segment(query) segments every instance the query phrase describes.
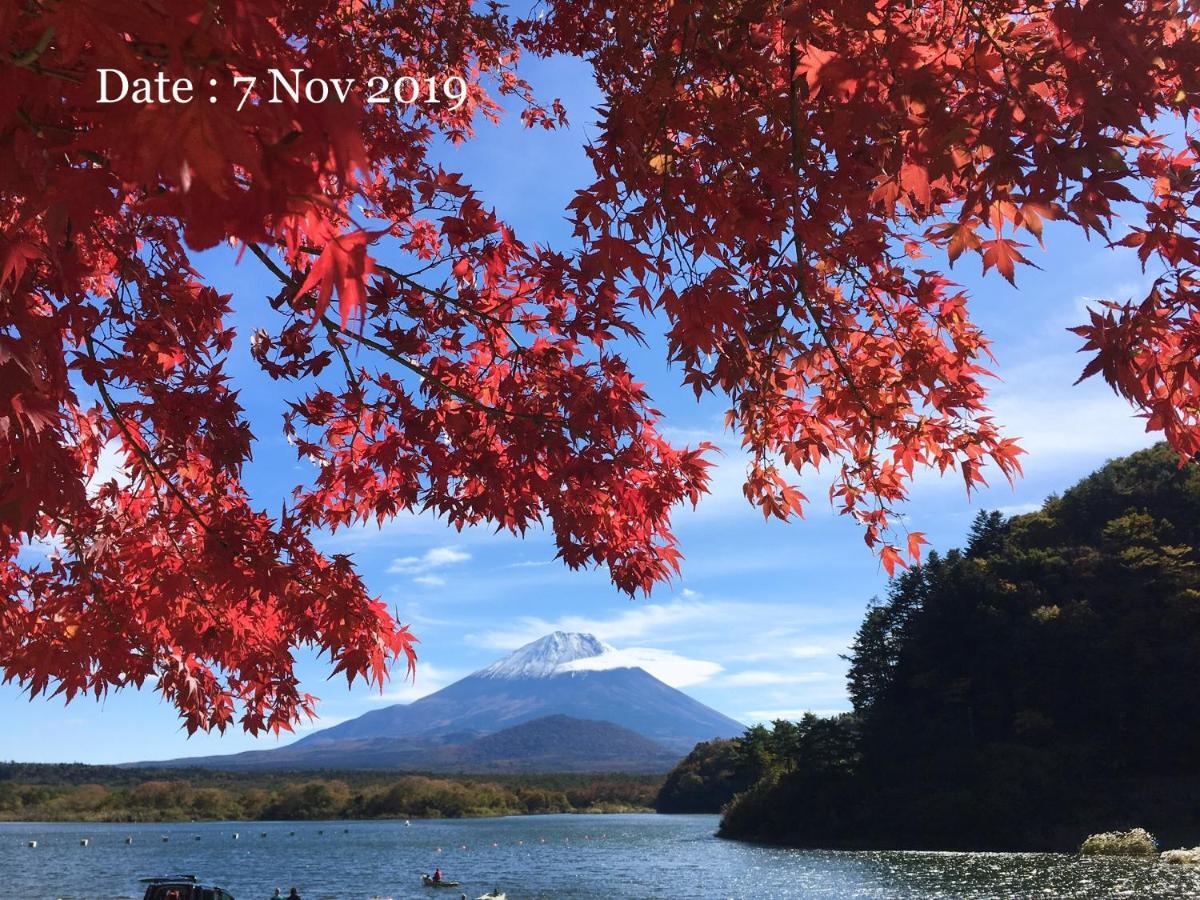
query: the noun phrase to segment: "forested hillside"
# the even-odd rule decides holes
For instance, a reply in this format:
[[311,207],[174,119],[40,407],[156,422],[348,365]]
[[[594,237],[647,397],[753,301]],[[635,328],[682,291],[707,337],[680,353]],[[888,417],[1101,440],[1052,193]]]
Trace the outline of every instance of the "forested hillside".
[[849,684],[855,714],[835,720],[807,719],[798,726],[805,740],[777,741],[764,776],[730,805],[722,822],[722,835],[808,844],[952,848],[1072,848],[1087,833],[1137,824],[1193,845],[1200,836],[1200,709],[1193,694],[1200,679],[1200,464],[1180,468],[1176,454],[1160,446],[1111,463],[1032,513],[1007,519],[995,512],[977,516],[963,549],[950,551],[896,577],[885,600],[871,604],[851,650]]
[[670,772],[655,801],[656,811],[663,813],[698,813],[718,811],[738,793],[754,784],[765,770],[744,739],[706,741],[697,744],[693,751]]

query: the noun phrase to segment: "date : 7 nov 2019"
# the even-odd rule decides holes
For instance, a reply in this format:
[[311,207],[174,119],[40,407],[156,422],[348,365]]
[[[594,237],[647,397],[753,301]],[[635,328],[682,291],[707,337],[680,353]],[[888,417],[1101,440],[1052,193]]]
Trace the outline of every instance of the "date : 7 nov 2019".
[[[361,91],[353,78],[317,77],[297,68],[286,70],[270,69],[263,75],[229,75],[239,96],[237,110],[241,110],[249,103],[346,103],[360,95],[367,104],[445,104],[452,110],[457,110],[467,101],[469,90],[466,80],[458,75],[420,77],[408,75],[395,77],[377,75],[366,78]],[[187,77],[172,77],[161,71],[152,76],[129,76],[117,68],[96,69],[99,80],[98,103],[171,104],[187,104],[206,97],[209,103],[219,103],[221,82],[217,77],[202,79],[198,83]]]

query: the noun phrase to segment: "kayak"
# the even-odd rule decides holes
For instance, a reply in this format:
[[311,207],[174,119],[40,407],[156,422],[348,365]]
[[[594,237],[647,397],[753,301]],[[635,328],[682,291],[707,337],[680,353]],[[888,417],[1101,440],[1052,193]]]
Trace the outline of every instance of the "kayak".
[[460,882],[443,880],[441,881],[436,881],[430,876],[424,874],[421,876],[424,886],[436,888],[455,888],[460,886]]

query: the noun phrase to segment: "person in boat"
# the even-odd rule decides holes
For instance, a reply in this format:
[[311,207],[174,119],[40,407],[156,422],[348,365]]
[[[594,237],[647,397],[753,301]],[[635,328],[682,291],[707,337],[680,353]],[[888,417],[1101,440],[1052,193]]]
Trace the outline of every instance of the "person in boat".
[[432,879],[434,883],[439,883],[443,880],[443,876],[439,866],[433,874]]

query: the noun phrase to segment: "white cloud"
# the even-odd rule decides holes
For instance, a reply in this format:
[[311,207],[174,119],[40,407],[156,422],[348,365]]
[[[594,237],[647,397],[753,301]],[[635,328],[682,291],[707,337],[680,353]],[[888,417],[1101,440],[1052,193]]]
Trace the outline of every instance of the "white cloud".
[[[805,686],[801,696],[825,706],[844,699],[842,654],[846,653],[861,616],[861,604],[720,600],[687,600],[632,606],[606,618],[569,615],[556,619],[524,617],[503,627],[467,634],[466,643],[491,650],[512,650],[557,630],[588,633],[620,647],[629,642],[635,647],[570,666],[581,669],[636,665],[674,686],[705,684],[708,693],[704,700],[726,709],[729,698],[718,696],[727,691],[754,691],[756,705],[795,703],[799,686]],[[772,685],[783,689],[779,698],[769,696]],[[733,675],[722,674],[728,668],[736,669]]]
[[[107,441],[101,449],[96,461],[96,469],[84,485],[88,496],[94,498],[102,486],[110,481],[115,481],[120,488],[129,486],[130,479],[119,439]],[[62,557],[66,550],[66,540],[56,534],[47,539],[36,538],[21,546],[20,552],[24,554],[31,553],[48,560]]]
[[[862,603],[810,598],[808,602],[703,598],[695,589],[679,587],[678,599],[660,603],[633,603],[596,616],[570,614],[557,617],[524,616],[490,628],[484,626],[465,635],[465,643],[488,650],[511,651],[555,631],[589,633],[620,648],[632,643],[634,647],[571,666],[581,669],[636,665],[674,686],[706,684],[706,701],[725,709],[729,701],[718,696],[722,692],[777,686],[785,688],[806,685],[805,699],[833,694],[819,703],[823,707],[843,699],[841,654],[845,654],[861,619]],[[743,669],[755,661],[760,664],[747,667],[756,674],[722,675],[726,668]],[[781,705],[796,701],[795,691],[786,691]],[[778,702],[758,691],[758,704]],[[765,676],[759,670],[781,673]],[[817,665],[805,662],[820,659]]]
[[[393,547],[397,545],[410,545],[416,540],[444,540],[450,537],[461,543],[494,546],[525,540],[521,536],[485,527],[468,527],[459,531],[432,512],[414,512],[405,510],[377,525],[373,522],[340,528],[334,533],[324,532],[319,535],[319,544],[331,551],[344,553],[370,551],[383,547]],[[537,525],[530,528],[530,534],[537,534]]]
[[412,579],[414,583],[427,587],[442,587],[446,585],[445,579],[436,575],[420,575]]
[[799,642],[795,633],[790,629],[764,633],[756,642],[757,650],[738,655],[734,659],[745,662],[757,662],[782,659],[809,659],[823,657],[836,657],[847,652],[850,641],[821,643],[813,642]]
[[1042,507],[1043,503],[1031,502],[1001,506],[996,509],[1004,516],[1013,516],[1022,515],[1037,511]]
[[684,623],[712,618],[711,604],[675,602],[668,604],[651,604],[639,605],[608,619],[602,619],[571,615],[552,620],[531,616],[521,617],[515,626],[468,636],[467,639],[478,645],[492,649],[513,650],[554,631],[579,632],[592,634],[604,641],[632,640],[669,633]]
[[[427,612],[425,608],[421,603],[408,599],[403,605],[400,614],[400,619],[405,623],[424,627],[441,628],[439,627],[459,628],[461,623],[458,619],[433,615]],[[399,588],[392,588],[396,594],[402,593]],[[437,602],[441,602],[440,596]]]
[[[1007,506],[1014,511],[1031,511],[1041,505],[1019,498],[1008,504],[994,502],[1005,492],[1027,492],[1026,484],[1049,481],[1064,486],[1109,459],[1148,447],[1162,436],[1145,432],[1145,420],[1137,416],[1130,404],[1118,396],[1098,377],[1075,385],[1085,360],[1059,341],[1051,346],[1027,352],[1024,362],[1000,367],[1005,380],[990,387],[989,411],[1006,436],[1015,438],[1026,453],[1019,459],[1025,474],[1017,477],[1011,490],[995,465],[986,465],[983,472],[993,490],[983,490],[975,497],[986,496],[985,507]],[[963,495],[963,479],[956,469],[943,476],[935,469],[919,469],[913,481],[912,504],[915,508],[922,501],[945,503],[933,499],[951,492]]]
[[[1148,446],[1161,438],[1160,433],[1146,433],[1144,419],[1097,377],[1075,386],[1086,361],[1078,352],[1079,340],[1064,330],[1086,320],[1088,307],[1096,304],[1095,290],[1064,305],[1064,313],[1035,321],[1025,340],[1006,348],[997,370],[1000,380],[988,381],[990,413],[1006,435],[1018,438],[1027,454],[1020,459],[1027,475],[1016,486],[1039,477],[1060,480],[1065,471],[1075,478],[1077,470]],[[679,429],[679,435],[692,440],[704,439],[720,445],[724,453],[713,458],[711,493],[702,500],[698,511],[683,510],[675,516],[680,529],[712,523],[727,528],[729,519],[739,518],[751,509],[742,493],[747,455],[728,432]],[[798,483],[810,500],[804,512],[809,519],[835,514],[825,499],[832,472],[807,469],[800,475],[784,467],[787,476]],[[943,475],[934,469],[917,471],[913,487],[913,501],[950,491],[963,494],[963,481],[956,471]],[[1153,277],[1117,280],[1105,295],[1121,299],[1144,297]],[[785,568],[788,561],[778,554],[763,559],[746,554],[732,562],[746,572]],[[708,572],[711,562],[702,558],[684,564],[690,577]],[[997,489],[1008,489],[1003,476],[990,465],[983,474]],[[1025,511],[1038,506],[1019,502],[1011,505]]]
[[1033,383],[1040,378],[1037,370],[1018,373],[1023,383],[1010,390],[998,391],[992,404],[996,419],[1004,425],[1007,433],[1018,438],[1028,455],[1022,458],[1022,467],[1046,469],[1066,460],[1110,458],[1148,446],[1159,438],[1147,434],[1144,419],[1138,418],[1128,403],[1110,392],[1104,384],[1070,386],[1072,379],[1063,378],[1059,384],[1060,390],[1053,390],[1055,379],[1048,379],[1052,389],[1046,390],[1046,373],[1040,372],[1042,389],[1038,390]]
[[1064,309],[1060,317],[1063,327],[1072,327],[1089,322],[1091,310],[1096,309],[1103,312],[1102,304],[1106,301],[1114,301],[1121,303],[1131,300],[1139,303],[1147,296],[1155,279],[1152,275],[1144,273],[1139,279],[1118,282],[1102,294],[1085,294],[1076,296],[1071,304]]
[[461,671],[439,667],[429,662],[419,661],[414,678],[402,677],[395,677],[383,693],[373,692],[366,697],[367,701],[390,703],[409,703],[435,692],[460,679],[467,673]]
[[[1097,376],[1075,385],[1089,357],[1078,352],[1083,341],[1065,330],[1088,320],[1088,307],[1096,305],[1096,296],[1077,296],[1064,310],[1065,318],[1051,318],[1032,330],[1025,342],[1006,353],[1010,361],[1001,360],[1001,381],[992,388],[991,409],[1008,434],[1018,437],[1029,454],[1021,459],[1027,470],[1033,468],[1049,469],[1073,461],[1111,458],[1149,445],[1158,438],[1145,432],[1145,420],[1137,417],[1133,408]],[[1118,281],[1104,294],[1117,300],[1141,299],[1149,289],[1152,277],[1142,276],[1135,280]]]
[[58,535],[52,535],[47,538],[34,538],[20,545],[19,552],[23,556],[27,554],[31,554],[43,560],[61,559],[67,546],[65,539]]
[[842,676],[826,672],[802,672],[755,670],[747,670],[725,676],[722,680],[723,685],[739,687],[753,687],[775,685],[801,684],[836,680]]
[[469,560],[471,555],[455,547],[433,548],[425,554],[424,560],[431,568]]
[[677,514],[681,521],[704,521],[712,519],[722,519],[742,513],[751,508],[743,491],[749,458],[748,454],[739,447],[723,447],[721,453],[710,453],[708,457],[713,464],[708,471],[709,479],[709,491],[700,501],[695,510],[682,506]]
[[390,574],[410,574],[417,575],[427,573],[433,570],[470,560],[472,555],[457,547],[445,546],[431,549],[421,556],[409,556],[395,559],[386,571]]
[[561,668],[568,671],[592,671],[628,667],[639,667],[669,685],[676,688],[703,683],[722,671],[722,666],[715,662],[685,657],[670,651],[653,648],[634,647],[605,653],[599,656],[575,660],[565,664]]
[[120,440],[113,440],[106,443],[101,450],[97,460],[96,470],[88,481],[87,488],[89,495],[94,496],[101,486],[111,480],[115,480],[119,486],[125,486],[129,484],[129,476],[125,466],[124,456],[121,450]]

